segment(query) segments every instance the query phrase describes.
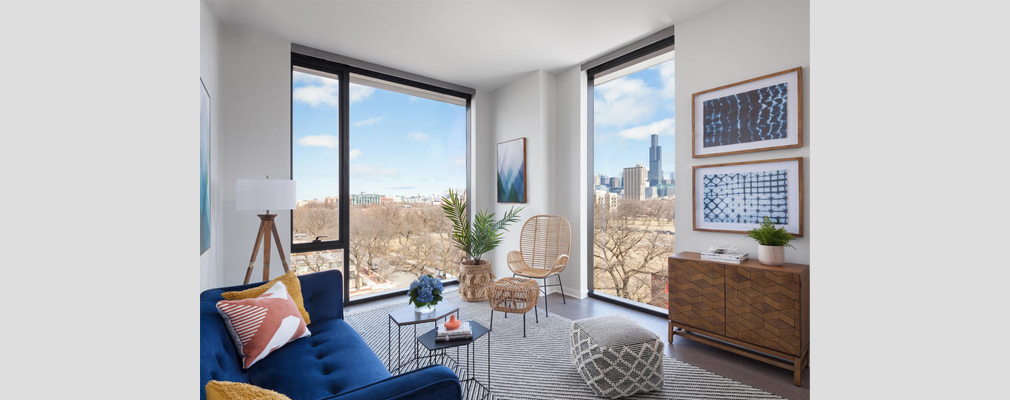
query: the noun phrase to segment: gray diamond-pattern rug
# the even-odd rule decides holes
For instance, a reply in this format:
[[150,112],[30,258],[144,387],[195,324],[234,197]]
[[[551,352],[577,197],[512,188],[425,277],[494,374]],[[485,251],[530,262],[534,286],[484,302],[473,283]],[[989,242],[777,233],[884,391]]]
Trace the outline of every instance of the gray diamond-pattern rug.
[[[506,320],[502,312],[495,312],[491,344],[491,377],[490,388],[494,399],[600,399],[580,375],[573,364],[571,353],[571,320],[554,313],[546,318],[541,308],[537,324],[531,311],[526,318],[527,337],[523,337],[522,315],[512,314]],[[718,375],[664,355],[664,386],[662,390],[632,395],[626,399],[781,399],[781,397]],[[346,321],[362,336],[374,352],[385,362],[387,358],[388,326],[388,313],[407,305],[406,297],[402,303],[355,310],[345,316]],[[467,321],[472,320],[490,328],[491,311],[486,302],[464,302],[455,290],[443,294],[444,298],[460,307],[460,319]],[[478,381],[487,386],[487,339],[481,338],[474,345],[476,367],[474,373]],[[411,338],[414,329],[405,327],[402,331],[403,359],[409,358],[414,348]],[[433,329],[435,325],[430,323],[417,328],[418,335]],[[392,356],[395,362],[397,345],[394,324],[393,351]],[[448,356],[456,360],[456,351],[447,351]],[[462,350],[459,357],[466,359]]]

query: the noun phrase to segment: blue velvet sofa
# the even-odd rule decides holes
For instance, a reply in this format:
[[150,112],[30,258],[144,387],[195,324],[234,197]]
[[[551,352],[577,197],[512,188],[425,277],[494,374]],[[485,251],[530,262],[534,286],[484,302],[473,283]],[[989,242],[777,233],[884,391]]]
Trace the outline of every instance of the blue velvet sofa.
[[445,366],[431,366],[392,377],[381,361],[360,336],[343,318],[342,279],[340,271],[327,271],[299,276],[305,307],[311,319],[310,330],[312,336],[294,341],[275,351],[246,370],[241,369],[240,359],[222,319],[214,307],[223,292],[248,289],[262,283],[205,290],[200,297],[200,386],[201,400],[206,400],[205,386],[211,380],[248,383],[284,394],[294,400],[461,399],[461,389],[457,375]]

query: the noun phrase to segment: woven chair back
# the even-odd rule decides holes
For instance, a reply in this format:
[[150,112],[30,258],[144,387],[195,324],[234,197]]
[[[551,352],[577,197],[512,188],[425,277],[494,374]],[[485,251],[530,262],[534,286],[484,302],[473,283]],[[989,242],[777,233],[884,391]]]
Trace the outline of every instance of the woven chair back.
[[568,220],[562,216],[552,215],[536,215],[526,221],[521,232],[520,249],[524,260],[530,267],[546,269],[550,269],[559,255],[570,253],[570,237],[571,229]]

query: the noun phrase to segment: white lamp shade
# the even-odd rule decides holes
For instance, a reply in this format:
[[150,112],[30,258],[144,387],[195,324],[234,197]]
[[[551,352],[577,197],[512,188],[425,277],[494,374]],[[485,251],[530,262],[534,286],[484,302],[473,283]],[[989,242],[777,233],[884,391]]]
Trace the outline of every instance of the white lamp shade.
[[238,210],[290,210],[296,207],[296,182],[292,180],[274,179],[238,179],[237,183],[236,204]]

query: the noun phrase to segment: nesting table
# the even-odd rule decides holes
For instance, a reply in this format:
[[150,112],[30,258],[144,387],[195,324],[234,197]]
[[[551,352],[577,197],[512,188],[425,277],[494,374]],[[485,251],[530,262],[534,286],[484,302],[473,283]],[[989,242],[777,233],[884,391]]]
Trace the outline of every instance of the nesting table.
[[[432,323],[436,329],[439,321],[454,313],[459,317],[459,307],[452,303],[445,300],[437,304],[434,312],[423,314],[417,313],[414,306],[406,306],[390,313],[387,323],[387,366],[389,371],[394,374],[400,374],[404,367],[415,366],[413,369],[420,367],[419,363],[421,359],[418,354],[418,341],[413,339],[414,350],[405,364],[402,358],[402,328],[407,327],[413,327],[413,338],[417,338],[417,326],[421,324]],[[393,365],[392,350],[392,337],[394,324],[396,325],[397,337],[397,364]]]

